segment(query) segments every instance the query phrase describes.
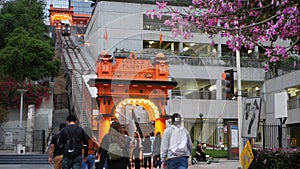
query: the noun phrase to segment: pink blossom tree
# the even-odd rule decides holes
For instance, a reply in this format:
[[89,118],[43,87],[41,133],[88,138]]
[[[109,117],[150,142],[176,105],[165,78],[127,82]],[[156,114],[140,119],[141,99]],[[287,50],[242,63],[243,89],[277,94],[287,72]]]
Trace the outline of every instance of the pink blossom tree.
[[[164,21],[164,24],[172,27],[173,36],[181,35],[185,39],[193,38],[191,31],[192,28],[196,28],[208,34],[212,40],[211,44],[214,44],[214,37],[217,35],[228,39],[226,43],[229,48],[234,52],[241,49],[243,47],[250,50],[257,46],[264,50],[267,60],[265,70],[276,68],[279,62],[287,59],[291,56],[299,54],[300,48],[300,17],[299,12],[300,4],[299,0],[192,0],[192,4],[183,10],[176,6],[171,7],[165,1],[156,2],[158,9],[154,9],[145,13],[153,19],[157,16],[160,20],[163,14],[167,14],[171,16],[171,18]],[[282,45],[279,41],[290,42]]]

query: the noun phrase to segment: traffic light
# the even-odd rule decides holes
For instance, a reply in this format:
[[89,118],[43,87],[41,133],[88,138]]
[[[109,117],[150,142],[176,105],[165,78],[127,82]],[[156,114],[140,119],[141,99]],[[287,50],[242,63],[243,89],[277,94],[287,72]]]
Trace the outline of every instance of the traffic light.
[[225,70],[222,74],[222,80],[223,78],[222,84],[223,88],[222,89],[222,93],[226,96],[224,97],[228,100],[233,98],[232,97],[234,96],[234,70],[232,69],[228,69],[230,70]]

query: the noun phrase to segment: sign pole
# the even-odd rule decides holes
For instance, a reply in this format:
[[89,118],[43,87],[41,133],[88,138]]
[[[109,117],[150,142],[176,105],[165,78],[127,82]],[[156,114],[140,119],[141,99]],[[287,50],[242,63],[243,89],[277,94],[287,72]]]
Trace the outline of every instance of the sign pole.
[[[241,121],[242,117],[242,101],[241,84],[241,76],[240,71],[241,73],[240,66],[240,51],[238,50],[236,50],[236,58],[237,74],[237,97],[238,113],[238,124],[239,146],[239,156],[240,156],[243,149],[243,140],[241,135],[242,123]],[[240,161],[241,163],[241,158]],[[238,44],[237,45],[238,47]]]

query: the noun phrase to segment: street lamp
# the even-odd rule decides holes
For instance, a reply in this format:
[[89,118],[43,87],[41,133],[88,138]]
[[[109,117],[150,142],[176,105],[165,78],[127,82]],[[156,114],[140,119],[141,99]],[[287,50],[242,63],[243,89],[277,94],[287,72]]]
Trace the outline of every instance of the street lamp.
[[[17,89],[18,93],[19,91],[21,95],[20,108],[20,114],[19,129],[19,142],[21,143],[22,141],[22,135],[23,137],[22,130],[22,123],[23,107],[23,96],[26,91],[27,93],[27,90],[25,89]],[[19,148],[23,145],[22,144],[19,144],[18,146]]]
[[203,121],[203,113],[201,113],[199,114],[200,120],[200,141],[202,144],[202,135]]
[[20,131],[22,128],[22,121],[23,107],[23,96],[26,91],[27,93],[27,90],[25,89],[17,89],[18,93],[19,91],[21,95],[20,108],[20,118],[19,125]]

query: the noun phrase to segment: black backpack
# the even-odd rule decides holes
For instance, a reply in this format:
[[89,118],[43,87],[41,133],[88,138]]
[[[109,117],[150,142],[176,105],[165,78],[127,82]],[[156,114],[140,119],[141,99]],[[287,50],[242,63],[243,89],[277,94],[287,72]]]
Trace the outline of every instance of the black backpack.
[[64,156],[65,156],[70,159],[72,159],[82,154],[82,147],[80,141],[76,139],[76,132],[79,127],[77,126],[75,130],[73,131],[72,131],[68,128],[66,127],[69,139],[68,137],[66,144],[64,146]]

